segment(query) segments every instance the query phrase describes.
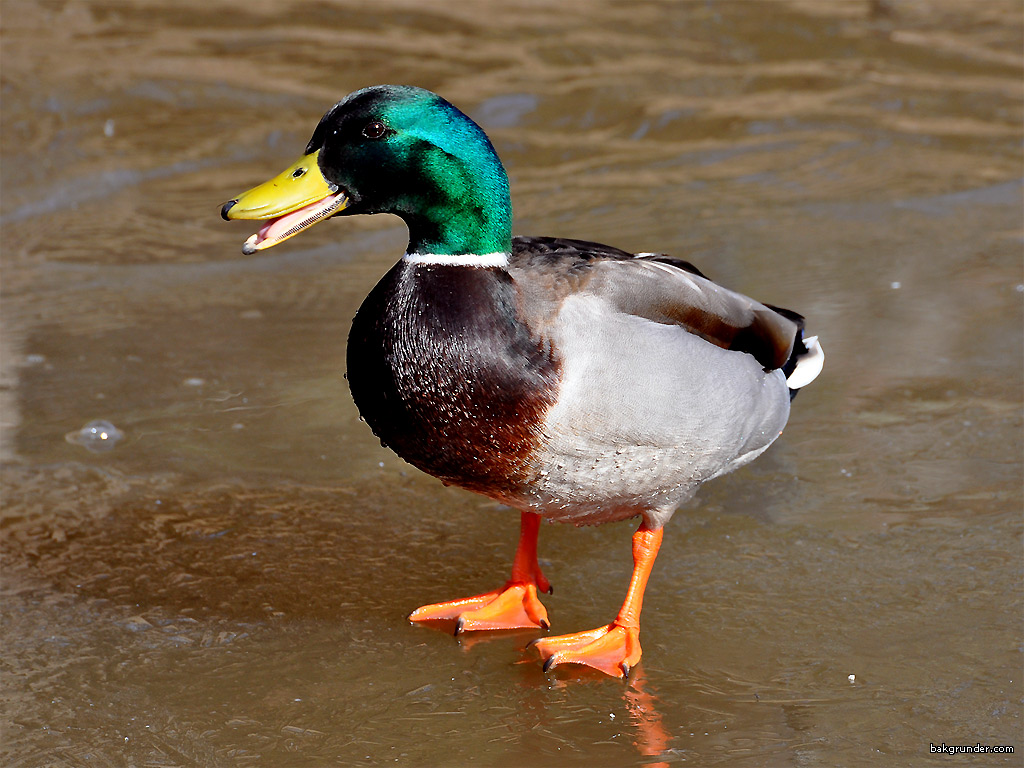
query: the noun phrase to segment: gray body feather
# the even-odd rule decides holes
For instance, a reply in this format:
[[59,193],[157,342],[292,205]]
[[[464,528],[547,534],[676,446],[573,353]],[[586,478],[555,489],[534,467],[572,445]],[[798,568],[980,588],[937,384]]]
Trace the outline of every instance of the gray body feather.
[[780,348],[767,354],[786,361],[798,332],[798,325],[761,304],[678,267],[649,258],[598,258],[575,270],[562,261],[557,269],[541,269],[529,253],[516,257],[515,251],[509,270],[521,293],[527,321],[554,353],[561,372],[556,399],[545,415],[539,446],[532,460],[537,475],[517,505],[551,519],[583,524],[610,522],[642,514],[654,528],[664,524],[680,504],[691,497],[700,483],[741,466],[761,454],[779,435],[788,420],[790,397],[784,373],[778,368],[768,368],[752,354],[728,346],[755,324],[766,349]]

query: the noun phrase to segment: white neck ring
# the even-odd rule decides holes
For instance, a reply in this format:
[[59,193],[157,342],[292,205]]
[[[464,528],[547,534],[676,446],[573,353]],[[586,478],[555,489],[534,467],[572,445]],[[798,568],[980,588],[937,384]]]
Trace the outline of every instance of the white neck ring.
[[403,261],[414,264],[452,266],[481,267],[507,267],[509,262],[507,253],[497,252],[488,254],[424,254],[416,253],[403,255]]

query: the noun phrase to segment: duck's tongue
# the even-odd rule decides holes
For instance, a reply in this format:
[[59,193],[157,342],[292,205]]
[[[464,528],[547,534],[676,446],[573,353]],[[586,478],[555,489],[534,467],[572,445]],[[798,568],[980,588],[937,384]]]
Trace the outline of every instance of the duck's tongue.
[[270,220],[245,241],[242,249],[244,254],[250,254],[273,246],[292,237],[303,230],[343,209],[348,201],[344,193],[339,191],[282,216]]

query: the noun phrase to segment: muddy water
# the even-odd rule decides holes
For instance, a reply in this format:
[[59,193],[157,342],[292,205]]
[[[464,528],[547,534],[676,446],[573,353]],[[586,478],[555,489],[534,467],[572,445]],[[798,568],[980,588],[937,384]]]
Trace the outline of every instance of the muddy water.
[[[1015,757],[969,758],[973,764],[1019,764],[1021,726],[1022,318],[1021,13],[1019,3],[922,1],[733,3],[216,3],[10,2],[2,42],[2,320],[3,514],[2,763],[13,766],[608,765],[948,765],[928,744],[1015,745]],[[294,159],[324,109],[351,89],[378,82],[410,82],[440,91],[485,125],[510,171],[519,232],[581,237],[687,257],[724,284],[805,313],[829,352],[825,374],[798,398],[787,434],[754,465],[711,484],[671,522],[646,600],[643,662],[629,685],[570,667],[545,674],[524,647],[536,632],[454,638],[404,621],[415,605],[494,587],[504,580],[516,536],[516,514],[423,476],[380,447],[355,413],[343,376],[344,342],[354,309],[405,246],[401,224],[384,216],[331,222],[261,256],[241,256],[250,225],[221,222],[218,204]],[[630,523],[593,529],[544,526],[541,559],[557,590],[547,601],[556,632],[588,628],[613,617],[628,577]],[[117,443],[80,434],[92,422],[105,419],[124,435]]]

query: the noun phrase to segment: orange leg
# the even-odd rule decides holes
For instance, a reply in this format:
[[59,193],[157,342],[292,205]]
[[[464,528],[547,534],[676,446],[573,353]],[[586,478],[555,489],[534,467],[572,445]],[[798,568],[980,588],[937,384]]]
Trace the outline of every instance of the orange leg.
[[530,645],[538,649],[544,661],[545,671],[561,663],[578,663],[590,666],[614,677],[625,677],[641,658],[641,649],[639,641],[639,622],[644,592],[663,537],[663,529],[650,529],[645,521],[632,537],[634,567],[626,599],[616,618],[611,624],[588,631],[536,640]]
[[513,563],[511,577],[502,588],[474,596],[420,607],[409,616],[409,621],[456,620],[456,635],[465,631],[531,628],[549,628],[546,610],[537,596],[538,589],[549,593],[553,590],[537,563],[537,544],[540,521],[540,515],[522,511],[520,539]]

